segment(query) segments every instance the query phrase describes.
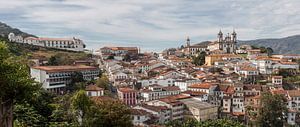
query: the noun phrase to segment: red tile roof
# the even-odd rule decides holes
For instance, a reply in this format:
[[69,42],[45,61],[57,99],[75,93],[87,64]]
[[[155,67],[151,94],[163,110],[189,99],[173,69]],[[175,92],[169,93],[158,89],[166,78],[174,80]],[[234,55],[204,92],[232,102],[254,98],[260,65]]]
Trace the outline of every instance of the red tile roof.
[[104,89],[102,88],[101,88],[95,85],[89,85],[87,86],[86,86],[85,90],[88,91],[102,91]]
[[137,92],[136,90],[126,87],[122,87],[124,88],[118,88],[118,92],[119,91],[123,93],[126,93]]
[[57,72],[72,71],[87,70],[96,70],[99,68],[91,66],[79,65],[74,66],[68,65],[64,66],[39,66],[33,67],[34,69],[43,70],[49,72]]
[[162,89],[166,91],[180,91],[180,88],[177,86],[169,86],[167,87],[163,87]]
[[141,116],[150,115],[150,113],[144,110],[140,109],[132,109],[130,110],[132,115],[137,115]]
[[187,87],[191,88],[195,88],[204,89],[208,89],[212,87],[214,85],[210,83],[205,82],[207,83],[194,84]]

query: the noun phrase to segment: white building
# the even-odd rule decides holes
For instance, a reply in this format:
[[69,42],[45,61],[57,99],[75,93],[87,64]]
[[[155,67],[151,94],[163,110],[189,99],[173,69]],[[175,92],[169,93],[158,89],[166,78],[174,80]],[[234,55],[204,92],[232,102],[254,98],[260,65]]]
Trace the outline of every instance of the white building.
[[132,121],[133,125],[138,126],[144,126],[148,125],[143,122],[145,122],[150,119],[151,119],[150,115],[151,114],[145,111],[146,110],[138,109],[131,109],[131,116],[133,117]]
[[18,35],[17,37],[14,33],[9,33],[8,37],[9,41],[14,42],[23,43],[23,37]]
[[272,59],[268,58],[256,58],[258,59],[250,60],[253,64],[255,64],[261,74],[272,74],[273,70],[273,66],[272,66],[274,62],[273,63]]
[[272,83],[273,85],[278,87],[282,87],[283,81],[283,77],[281,76],[272,76]]
[[201,83],[201,80],[193,79],[180,79],[175,81],[174,85],[179,87],[181,91],[187,91],[188,90],[188,86],[195,84]]
[[299,64],[295,62],[285,62],[281,61],[279,62],[278,62],[275,64],[273,66],[274,69],[299,69]]
[[163,124],[168,121],[170,120],[171,116],[171,109],[165,106],[157,106],[142,104],[144,105],[139,105],[132,108],[137,109],[141,109],[146,111],[152,114],[156,117],[158,118],[158,122],[162,124]]
[[33,37],[29,37],[23,38],[20,36],[15,36],[15,34],[14,33],[10,33],[8,36],[8,39],[13,42],[23,43],[40,46],[45,47],[61,49],[75,51],[84,51],[85,45],[82,40],[79,39],[74,37],[72,38],[47,38]]
[[165,98],[167,99],[154,100],[146,103],[149,105],[160,106],[165,106],[171,109],[171,115],[170,120],[178,120],[183,119],[184,115],[183,117],[184,109],[184,104],[181,102],[177,100],[172,100]]
[[95,85],[88,85],[88,87],[87,85],[85,89],[87,96],[93,97],[102,96],[104,95],[104,89],[99,87]]
[[187,108],[188,111],[186,116],[189,117],[195,118],[198,121],[213,120],[218,118],[218,106],[213,105],[206,102],[203,102],[199,100],[196,98],[189,98],[187,99],[183,99],[179,101],[182,102],[183,102]]
[[99,74],[99,70],[97,67],[81,65],[79,66],[39,66],[33,67],[29,70],[31,70],[31,77],[35,79],[34,80],[40,83],[41,83],[43,88],[50,91],[57,92],[57,93],[61,91],[65,88],[65,86],[71,82],[71,77],[74,73],[79,72],[83,75],[83,79],[88,81],[94,79],[98,78]]
[[243,113],[245,112],[244,105],[244,96],[243,85],[235,85],[234,88],[234,92],[235,90],[232,100],[232,112],[235,113]]
[[296,122],[296,115],[298,111],[299,113],[300,109],[300,90],[289,90],[287,91],[288,97],[288,105],[287,107],[289,111],[288,115],[288,119],[287,120],[288,124],[293,125],[297,124],[296,123],[295,120]]
[[205,82],[206,83],[195,84],[188,86],[188,90],[193,91],[200,92],[204,92],[210,94],[212,94],[217,87],[218,86],[211,83]]
[[161,85],[162,86],[174,86],[175,84],[175,79],[171,78],[162,79],[152,78],[150,79],[146,79],[138,80],[138,83],[140,83],[142,87],[146,87],[150,85],[157,84]]
[[143,101],[148,101],[155,100],[169,96],[174,95],[180,94],[180,89],[176,86],[169,86],[165,87],[155,84],[156,85],[151,85],[146,89],[141,90],[140,92],[141,96],[143,99]]

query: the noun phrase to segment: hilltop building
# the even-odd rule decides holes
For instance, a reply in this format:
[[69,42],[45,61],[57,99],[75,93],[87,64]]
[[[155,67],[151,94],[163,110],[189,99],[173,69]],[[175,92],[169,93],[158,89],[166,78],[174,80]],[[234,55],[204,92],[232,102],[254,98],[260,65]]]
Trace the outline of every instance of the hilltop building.
[[76,51],[84,51],[84,49],[86,46],[83,42],[83,41],[79,39],[74,37],[72,38],[48,38],[32,37],[28,37],[24,38],[21,36],[17,36],[13,33],[10,33],[8,36],[9,41],[13,42],[30,44],[33,45],[44,47],[54,48],[67,50]]
[[187,37],[185,44],[186,45],[182,48],[182,52],[186,55],[191,56],[196,55],[203,51],[208,52],[209,52],[212,54],[235,54],[237,50],[237,35],[235,31],[234,30],[231,34],[227,33],[229,34],[225,37],[224,38],[221,29],[217,35],[217,41],[212,42],[208,41],[192,45],[189,37]]
[[236,53],[237,47],[237,35],[235,31],[232,32],[231,37],[229,33],[228,34],[225,38],[223,38],[223,34],[221,30],[220,30],[217,36],[218,38],[218,40],[209,44],[208,46],[208,50],[211,51],[220,51],[224,53],[229,53],[233,54]]

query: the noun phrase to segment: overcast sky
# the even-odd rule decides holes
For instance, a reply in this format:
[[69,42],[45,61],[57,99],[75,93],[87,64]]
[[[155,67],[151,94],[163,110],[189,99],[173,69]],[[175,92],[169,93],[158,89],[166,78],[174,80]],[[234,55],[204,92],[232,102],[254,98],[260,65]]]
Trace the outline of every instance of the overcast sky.
[[0,0],[0,21],[4,22],[13,27],[19,28],[23,31],[42,37],[78,37],[84,40],[89,49],[96,49],[103,46],[140,46],[143,51],[159,51],[165,48],[172,47],[178,47],[183,44],[188,35],[191,39],[192,43],[195,43],[207,40],[216,40],[216,35],[221,28],[224,33],[232,32],[234,28],[238,35],[238,39],[243,40],[262,38],[276,38],[299,34],[300,32],[300,0]]

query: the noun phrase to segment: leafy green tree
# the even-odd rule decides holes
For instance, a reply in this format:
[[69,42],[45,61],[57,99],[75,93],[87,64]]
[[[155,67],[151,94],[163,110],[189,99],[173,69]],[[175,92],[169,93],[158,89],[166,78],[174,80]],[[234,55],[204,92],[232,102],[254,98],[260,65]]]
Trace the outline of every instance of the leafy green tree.
[[188,120],[180,121],[177,120],[168,122],[166,124],[167,127],[180,127],[178,126],[183,127],[243,127],[245,126],[241,123],[227,119],[223,119],[211,120],[203,121],[199,122],[195,120],[191,119],[186,119]]
[[97,79],[96,84],[98,86],[105,89],[105,90],[109,90],[109,80],[107,76],[108,75],[102,74],[102,76],[101,77]]
[[47,122],[46,118],[40,114],[38,112],[33,106],[27,103],[23,103],[25,104],[16,104],[14,108],[14,113],[15,119],[14,124],[15,122],[15,126],[19,126],[23,127],[28,126],[40,126],[44,125],[45,127],[45,123],[43,122]]
[[84,90],[79,90],[79,91],[75,93],[71,99],[71,107],[74,111],[75,114],[78,119],[79,124],[82,125],[82,121],[86,116],[86,114],[89,110],[92,104],[91,100],[89,98],[86,94]]
[[134,126],[132,124],[131,118],[132,120],[130,109],[125,105],[122,102],[114,100],[107,100],[103,101],[99,101],[95,102],[95,104],[91,106],[91,110],[89,110],[89,111],[85,120],[84,119],[85,126],[89,126],[108,127],[130,127]]
[[79,86],[80,89],[80,84],[77,83],[80,83],[85,82],[84,77],[83,79],[83,74],[80,72],[75,72],[71,74],[71,81],[68,85],[67,83],[67,89],[71,91],[72,91],[76,90]]
[[205,63],[205,58],[207,54],[205,54],[207,53],[203,51],[201,52],[195,57],[193,57],[193,62],[192,63],[198,66],[204,65]]
[[111,55],[106,58],[108,59],[114,59],[114,57],[115,56]]
[[22,102],[26,99],[30,98],[40,87],[40,85],[36,84],[31,78],[28,71],[29,70],[27,66],[21,63],[18,58],[14,57],[9,51],[5,43],[4,42],[0,42],[0,76],[0,109],[0,126],[13,126],[13,106],[15,103]]
[[286,117],[287,113],[286,100],[284,96],[282,95],[276,94],[274,95],[270,93],[264,93],[261,100],[262,106],[261,110],[259,111],[258,122],[259,125],[265,127],[281,127],[283,126],[287,116]]
[[262,54],[263,53],[267,53],[269,57],[270,56],[274,53],[272,52],[274,52],[272,48],[268,47],[267,48],[262,46],[262,47],[259,48]]
[[59,65],[59,62],[57,57],[53,56],[52,56],[49,58],[48,65],[55,66]]
[[270,56],[274,53],[272,52],[274,52],[272,48],[268,47],[267,49],[266,47],[266,51],[269,57]]
[[129,54],[128,53],[124,56],[123,61],[125,61],[130,62],[131,60],[131,58]]
[[50,123],[48,123],[52,126],[62,126],[77,125],[77,120],[73,110],[71,108],[71,101],[72,95],[70,94],[64,94],[66,95],[56,97],[55,99],[55,103],[52,104],[52,105],[54,108],[52,113],[50,117],[51,119]]
[[18,125],[16,126],[47,126],[49,122],[50,120],[51,122],[51,117],[50,117],[53,111],[54,107],[52,106],[54,95],[51,93],[43,89],[41,89],[30,98],[25,100],[27,101],[20,103],[16,103],[14,107],[14,123]]

